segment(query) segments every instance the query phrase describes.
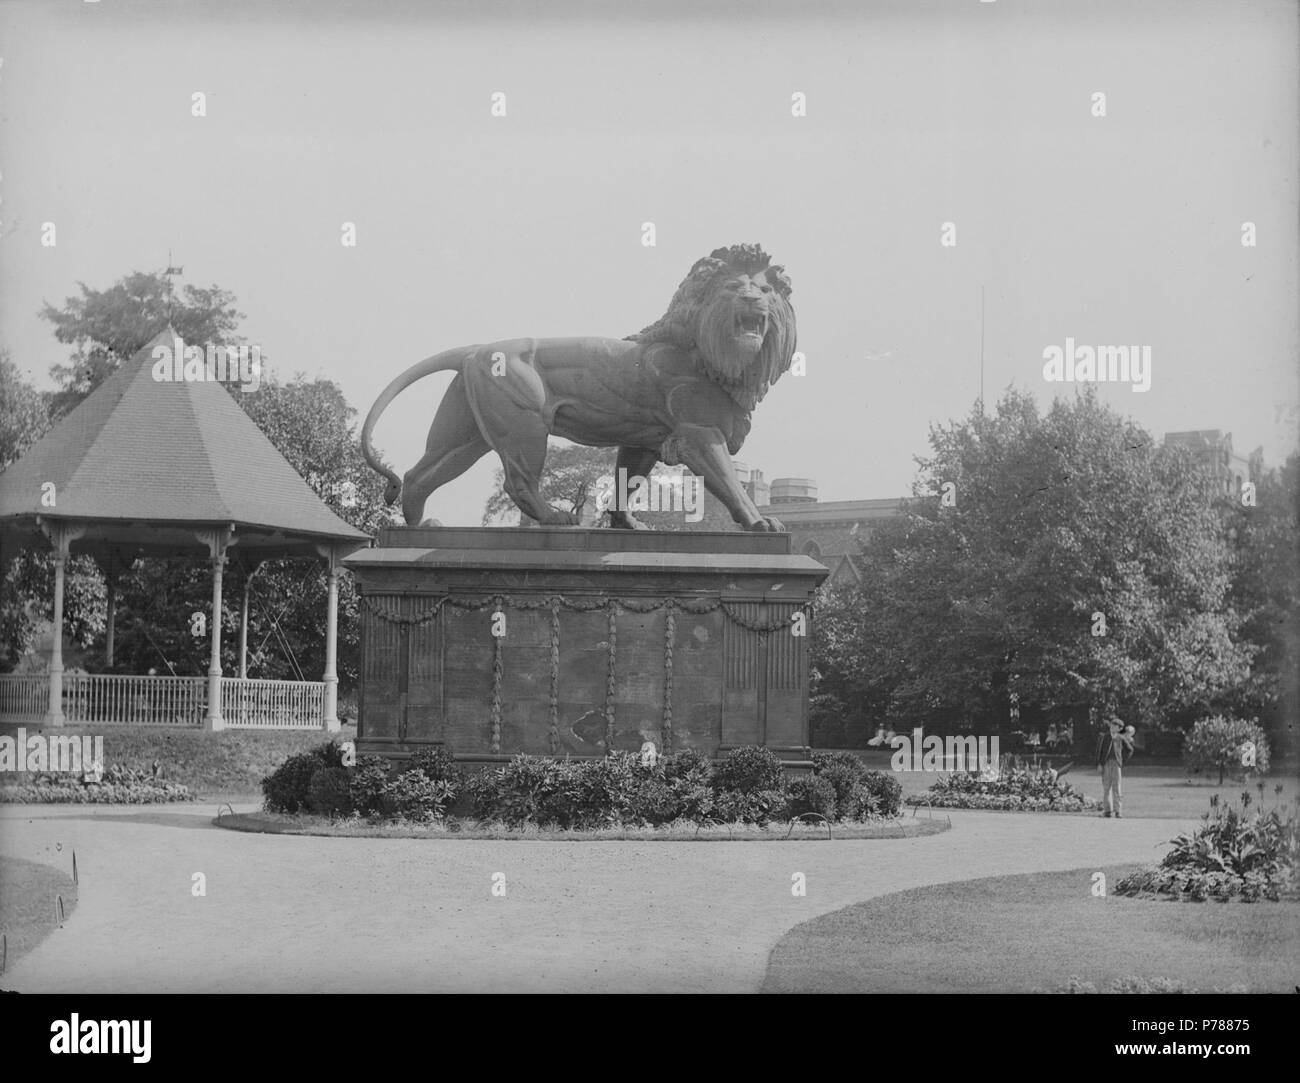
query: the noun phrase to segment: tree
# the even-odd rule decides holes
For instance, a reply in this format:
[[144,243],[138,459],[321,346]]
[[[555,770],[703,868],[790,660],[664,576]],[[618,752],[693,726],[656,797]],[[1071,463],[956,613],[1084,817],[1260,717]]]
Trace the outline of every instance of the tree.
[[53,324],[56,339],[75,348],[67,363],[52,365],[51,376],[60,386],[51,403],[51,414],[57,418],[71,409],[170,323],[186,343],[238,348],[245,340],[236,332],[244,315],[236,310],[234,295],[214,285],[205,289],[186,284],[177,296],[170,277],[160,272],[133,272],[105,290],[93,290],[79,282],[81,296],[67,298],[61,310],[47,303],[39,315]]
[[1041,418],[1030,395],[1008,391],[991,416],[976,408],[965,421],[930,429],[931,456],[917,461],[922,470],[902,518],[878,530],[864,548],[864,579],[857,592],[861,615],[851,649],[841,646],[835,669],[861,698],[887,701],[891,715],[910,725],[979,718],[987,724],[1009,717],[1013,708],[1070,719],[1089,709],[1123,710],[1147,722],[1188,721],[1246,680],[1253,648],[1243,640],[1228,594],[1230,557],[1210,488],[1181,449],[1157,448],[1148,433],[1104,407],[1091,389],[1070,402],[1057,400]]
[[7,350],[0,350],[0,472],[19,459],[51,427],[49,408],[44,396],[25,380]]
[[[0,569],[0,670],[10,670],[33,645],[39,632],[52,618],[52,562],[48,553],[24,549]],[[14,463],[50,429],[52,423],[47,398],[24,379],[7,351],[0,351],[0,472]],[[66,571],[65,594],[65,628],[75,643],[87,645],[102,628],[103,589],[93,562],[83,557],[70,559]]]
[[1277,741],[1285,732],[1287,715],[1293,718],[1300,705],[1297,671],[1300,664],[1300,510],[1300,453],[1292,453],[1283,465],[1259,477],[1253,503],[1244,502],[1239,494],[1223,499],[1226,532],[1234,547],[1232,603],[1242,616],[1242,635],[1258,647],[1250,677],[1235,700],[1225,706],[1241,715],[1262,717]]
[[[310,379],[300,374],[284,385],[264,374],[259,392],[240,395],[238,400],[279,451],[320,497],[344,521],[370,535],[393,521],[393,511],[383,504],[384,480],[369,467],[362,454],[356,424],[357,411],[347,402],[339,386],[324,378]],[[327,576],[322,563],[299,561],[267,562],[254,577],[255,607],[250,619],[250,647],[259,646],[255,664],[262,675],[318,679],[324,665]],[[340,577],[337,664],[341,688],[354,687],[360,667],[360,602],[350,575]]]
[[[594,506],[598,480],[604,475],[613,475],[615,450],[570,444],[549,447],[540,483],[540,494],[547,503],[577,515]],[[506,492],[504,470],[498,465],[493,490],[485,505],[482,522],[485,526],[518,517],[522,514]]]

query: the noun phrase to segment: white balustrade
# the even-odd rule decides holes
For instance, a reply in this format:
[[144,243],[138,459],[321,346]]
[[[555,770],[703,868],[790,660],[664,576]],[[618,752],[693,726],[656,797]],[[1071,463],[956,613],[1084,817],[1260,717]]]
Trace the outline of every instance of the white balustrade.
[[47,674],[0,674],[0,720],[20,722],[43,720],[47,711],[49,692],[49,678]]
[[[204,677],[145,676],[65,673],[63,711],[67,725],[110,724],[201,727],[206,713],[208,680]],[[280,729],[291,728],[313,729],[322,727],[325,683],[252,679],[222,678],[222,713],[229,727]],[[46,674],[0,675],[0,722],[41,722],[47,714],[50,677]]]
[[324,700],[324,683],[254,679],[222,678],[222,715],[228,728],[320,728],[322,724]]
[[206,701],[206,680],[200,677],[149,676],[92,674],[65,674],[63,712],[68,724],[115,724],[189,727],[201,725]]

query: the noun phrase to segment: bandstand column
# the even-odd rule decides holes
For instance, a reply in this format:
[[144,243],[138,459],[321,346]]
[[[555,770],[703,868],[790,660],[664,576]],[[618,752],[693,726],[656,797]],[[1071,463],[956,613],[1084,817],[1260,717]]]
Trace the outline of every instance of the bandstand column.
[[66,562],[69,555],[71,542],[84,533],[84,525],[43,519],[39,524],[53,547],[54,568],[52,637],[49,671],[49,698],[44,724],[53,727],[62,727],[65,723],[63,708],[63,676],[64,670],[62,652],[63,618]]
[[223,574],[226,561],[226,553],[233,531],[232,526],[196,532],[196,536],[208,546],[213,578],[213,604],[209,631],[211,648],[208,674],[207,707],[205,719],[205,730],[216,731],[226,728],[221,711],[221,631]]
[[323,679],[324,687],[322,718],[322,728],[329,732],[339,732],[341,724],[337,716],[337,629],[338,585],[341,568],[339,550],[332,546],[319,546],[318,550],[325,557],[327,564],[327,601],[326,650]]

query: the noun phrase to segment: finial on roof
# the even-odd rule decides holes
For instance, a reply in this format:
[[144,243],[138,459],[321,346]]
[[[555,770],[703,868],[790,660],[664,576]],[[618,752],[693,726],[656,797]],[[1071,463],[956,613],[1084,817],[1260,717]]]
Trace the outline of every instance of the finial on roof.
[[172,277],[178,277],[183,274],[183,267],[172,264],[172,254],[169,248],[167,266],[162,275],[167,281],[167,312],[168,324],[170,328],[174,302],[174,289],[172,281]]

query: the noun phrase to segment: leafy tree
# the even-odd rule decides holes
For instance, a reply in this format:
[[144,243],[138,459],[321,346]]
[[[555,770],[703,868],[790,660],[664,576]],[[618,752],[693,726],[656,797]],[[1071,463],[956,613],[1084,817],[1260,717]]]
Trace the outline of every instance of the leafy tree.
[[[597,494],[597,483],[601,475],[613,475],[615,453],[613,449],[594,448],[578,445],[552,445],[548,450],[539,489],[544,500],[554,506],[577,515],[592,508]],[[498,465],[493,490],[485,505],[482,522],[485,526],[509,521],[513,526],[521,513],[505,490],[504,470]]]
[[25,380],[7,350],[0,349],[0,472],[12,464],[49,429],[51,422],[48,405],[43,395]]
[[932,456],[918,460],[922,471],[902,517],[878,530],[865,546],[856,635],[841,638],[831,670],[862,699],[887,702],[890,715],[909,725],[978,717],[987,724],[1008,717],[1013,704],[1044,716],[1076,717],[1090,708],[1123,710],[1146,722],[1189,720],[1245,681],[1253,649],[1239,635],[1239,619],[1228,598],[1230,555],[1209,486],[1181,449],[1157,448],[1146,431],[1104,407],[1090,389],[1070,402],[1057,400],[1041,418],[1031,395],[1008,391],[991,416],[975,409],[965,421],[931,429]]
[[1232,593],[1233,606],[1242,614],[1242,635],[1260,648],[1248,681],[1241,687],[1239,696],[1226,706],[1245,716],[1262,716],[1271,732],[1280,737],[1288,714],[1293,718],[1300,705],[1297,684],[1297,661],[1300,657],[1300,546],[1300,453],[1293,453],[1282,466],[1267,472],[1258,481],[1254,504],[1244,503],[1239,495],[1223,499],[1226,531],[1234,546]]
[[[33,647],[40,632],[52,618],[52,562],[49,553],[30,549],[19,552],[0,571],[0,670],[10,669]],[[26,381],[7,351],[0,351],[0,472],[14,463],[47,432],[52,424],[47,397]],[[65,572],[65,630],[74,644],[87,645],[103,628],[103,587],[93,562],[81,556],[70,559]]]
[[186,343],[231,347],[246,343],[236,332],[244,315],[236,310],[234,295],[214,285],[206,289],[186,284],[177,295],[169,276],[160,272],[133,272],[105,290],[93,290],[79,282],[80,296],[69,297],[61,310],[47,303],[40,315],[53,324],[56,340],[75,347],[67,363],[52,366],[51,375],[60,387],[51,404],[51,415],[60,417],[79,402],[170,323]]
[[[284,385],[264,375],[260,391],[240,396],[241,404],[286,459],[338,516],[361,531],[372,534],[393,521],[393,512],[383,504],[384,480],[369,467],[361,452],[355,411],[333,381],[299,375]],[[305,679],[318,679],[324,665],[327,577],[323,564],[300,561],[267,562],[254,576],[255,607],[250,616],[250,651],[258,646],[257,673],[289,679],[300,671]],[[341,688],[355,686],[360,662],[360,624],[359,599],[350,575],[339,580],[338,667]]]
[[1263,730],[1257,723],[1229,717],[1217,716],[1196,721],[1185,737],[1183,751],[1184,761],[1190,770],[1198,772],[1205,768],[1218,769],[1218,785],[1223,785],[1225,773],[1244,774],[1254,772],[1267,773],[1270,753],[1267,740]]

